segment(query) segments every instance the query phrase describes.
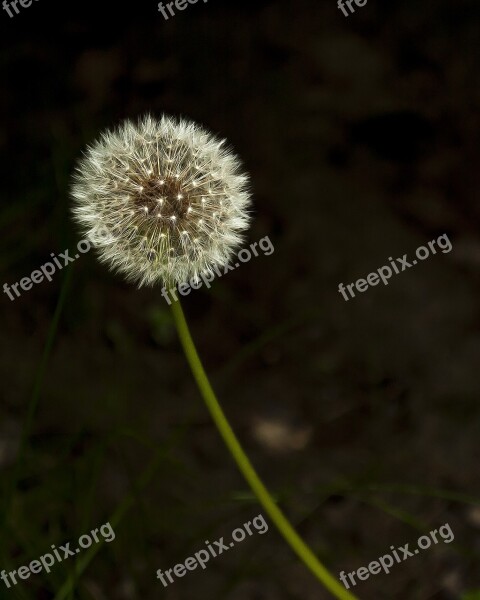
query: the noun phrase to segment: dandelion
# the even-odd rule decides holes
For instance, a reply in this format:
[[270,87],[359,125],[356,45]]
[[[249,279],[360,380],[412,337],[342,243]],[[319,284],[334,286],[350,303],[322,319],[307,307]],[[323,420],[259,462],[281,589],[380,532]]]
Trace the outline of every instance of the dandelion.
[[[163,116],[159,122],[148,116],[136,124],[126,120],[117,130],[104,133],[100,139],[89,148],[78,166],[72,191],[75,204],[73,211],[76,220],[86,232],[86,236],[99,251],[101,260],[141,286],[162,280],[167,283],[184,283],[227,263],[249,223],[248,210],[250,199],[247,189],[247,176],[241,172],[238,158],[223,147],[223,143],[194,123]],[[184,352],[205,404],[230,453],[258,500],[287,542],[303,562],[334,596],[342,600],[357,600],[327,570],[301,538],[286,518],[259,477],[237,438],[215,394],[198,354],[180,303],[176,300],[170,307]]]
[[163,116],[159,121],[148,115],[137,123],[127,120],[116,129],[105,133],[89,148],[78,166],[72,191],[74,202],[74,216],[87,237],[98,250],[101,260],[139,285],[150,285],[162,280],[171,283],[182,283],[192,279],[197,282],[201,274],[211,274],[214,267],[227,264],[233,252],[238,246],[249,221],[250,196],[247,190],[248,178],[241,170],[239,159],[229,150],[224,148],[225,141],[220,140],[195,123]]

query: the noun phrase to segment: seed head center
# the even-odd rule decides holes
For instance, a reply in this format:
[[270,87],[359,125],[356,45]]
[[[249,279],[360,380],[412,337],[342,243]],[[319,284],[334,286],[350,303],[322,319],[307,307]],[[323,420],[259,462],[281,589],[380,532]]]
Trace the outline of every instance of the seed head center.
[[172,219],[180,221],[186,216],[190,202],[189,194],[182,189],[182,184],[177,178],[171,177],[164,177],[154,176],[143,182],[141,188],[135,196],[134,201],[139,208],[145,210],[152,216],[160,216],[166,219]]

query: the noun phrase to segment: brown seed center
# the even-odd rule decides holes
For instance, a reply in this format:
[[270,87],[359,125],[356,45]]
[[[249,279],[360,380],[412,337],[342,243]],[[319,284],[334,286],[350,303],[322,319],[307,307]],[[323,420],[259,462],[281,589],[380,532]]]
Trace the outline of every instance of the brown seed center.
[[137,206],[153,216],[160,216],[167,219],[174,217],[180,221],[187,213],[190,202],[189,194],[183,190],[181,184],[177,178],[173,177],[167,177],[163,179],[158,177],[152,177],[144,182],[142,188],[134,197],[134,201]]

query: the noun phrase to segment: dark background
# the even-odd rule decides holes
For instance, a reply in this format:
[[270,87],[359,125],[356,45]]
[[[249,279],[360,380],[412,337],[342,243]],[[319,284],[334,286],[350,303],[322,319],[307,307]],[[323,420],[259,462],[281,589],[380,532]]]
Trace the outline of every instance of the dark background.
[[[154,1],[127,4],[70,2],[54,5],[40,0],[11,19],[1,10],[2,152],[2,283],[15,283],[81,239],[70,218],[69,184],[76,159],[103,129],[145,113],[181,115],[197,121],[231,142],[251,176],[255,214],[247,243],[268,235],[276,247],[273,255],[255,259],[183,300],[195,339],[228,416],[256,467],[304,538],[334,574],[355,569],[447,522],[455,533],[455,542],[436,546],[353,589],[361,599],[480,599],[479,378],[480,339],[479,70],[479,8],[475,1],[371,1],[345,19],[335,1],[199,2],[165,22]],[[165,589],[155,577],[204,546],[204,540],[224,537],[261,512],[206,413],[182,354],[167,307],[157,288],[136,290],[98,264],[93,251],[14,301],[2,295],[0,449],[2,500],[0,568],[14,569],[110,520],[116,533],[115,541],[100,548],[68,598],[102,600],[155,599],[302,600],[330,598],[274,531],[253,537]],[[339,282],[350,283],[446,232],[454,250],[431,258],[346,303],[337,291]],[[0,582],[0,598],[53,599],[75,564],[72,559],[9,590]],[[22,431],[28,431],[23,452],[19,452]]]

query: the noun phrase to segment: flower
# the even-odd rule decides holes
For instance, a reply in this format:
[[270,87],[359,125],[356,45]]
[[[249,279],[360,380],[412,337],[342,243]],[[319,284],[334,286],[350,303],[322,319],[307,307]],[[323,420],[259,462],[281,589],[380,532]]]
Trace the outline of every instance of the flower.
[[212,273],[213,267],[227,264],[234,250],[242,240],[242,232],[248,227],[250,198],[247,188],[248,178],[241,170],[239,160],[231,151],[224,148],[224,143],[195,123],[166,116],[159,120],[147,115],[136,123],[126,120],[116,130],[106,131],[86,152],[77,167],[72,188],[74,217],[98,252],[100,260],[140,286],[153,284],[161,280],[170,284],[198,281],[201,274]]

